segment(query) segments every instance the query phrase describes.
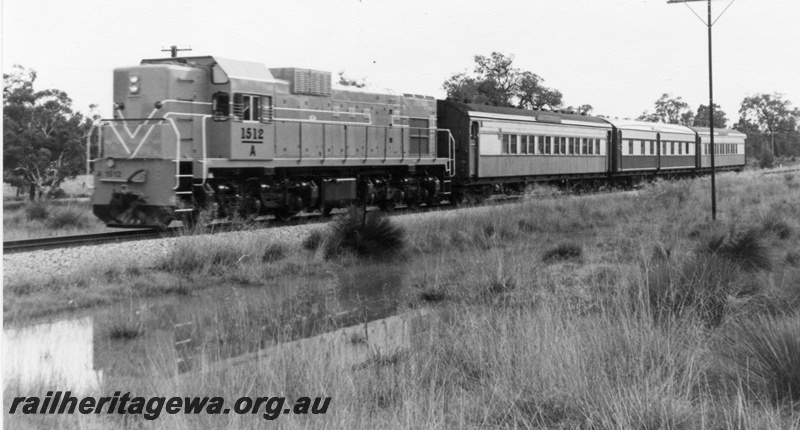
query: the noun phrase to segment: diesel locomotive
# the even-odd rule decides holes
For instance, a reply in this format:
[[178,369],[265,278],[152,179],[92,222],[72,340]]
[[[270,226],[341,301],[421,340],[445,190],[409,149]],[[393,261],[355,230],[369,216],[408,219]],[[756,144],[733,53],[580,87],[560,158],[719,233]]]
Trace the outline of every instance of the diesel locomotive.
[[[521,191],[528,183],[550,181],[589,185],[659,176],[692,175],[709,171],[709,130],[589,116],[458,103],[415,94],[378,93],[355,88],[333,88],[330,72],[296,68],[267,68],[263,64],[209,56],[144,59],[140,65],[114,69],[113,99],[114,116],[94,124],[101,150],[92,162],[96,185],[92,197],[93,213],[111,227],[164,227],[174,220],[193,221],[203,209],[219,216],[253,218],[266,214],[285,220],[304,210],[322,212],[356,203],[392,210],[396,205],[435,205],[447,200],[456,204],[468,197],[484,198],[495,192]],[[732,130],[715,130],[716,166],[722,169],[741,169],[744,164],[744,135]]]

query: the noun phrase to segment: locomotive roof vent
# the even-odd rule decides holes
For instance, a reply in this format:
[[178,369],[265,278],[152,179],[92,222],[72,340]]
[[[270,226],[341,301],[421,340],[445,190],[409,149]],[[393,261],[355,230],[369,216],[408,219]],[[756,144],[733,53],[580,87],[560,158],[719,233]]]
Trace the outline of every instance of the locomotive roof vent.
[[278,68],[270,70],[274,77],[289,82],[292,93],[301,94],[323,96],[330,96],[332,93],[331,74],[330,72],[307,69],[293,68]]

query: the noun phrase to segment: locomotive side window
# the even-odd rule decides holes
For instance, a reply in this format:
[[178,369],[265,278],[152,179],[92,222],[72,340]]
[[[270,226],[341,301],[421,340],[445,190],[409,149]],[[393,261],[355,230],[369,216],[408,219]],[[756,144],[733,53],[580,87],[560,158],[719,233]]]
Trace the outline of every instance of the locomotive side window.
[[410,153],[416,155],[425,154],[429,153],[429,119],[413,118],[409,118],[410,138]]
[[227,118],[230,114],[230,96],[228,93],[220,92],[214,94],[212,100],[212,111],[215,118]]
[[235,93],[233,99],[233,114],[236,119],[242,121],[270,121],[272,118],[272,98],[268,96]]

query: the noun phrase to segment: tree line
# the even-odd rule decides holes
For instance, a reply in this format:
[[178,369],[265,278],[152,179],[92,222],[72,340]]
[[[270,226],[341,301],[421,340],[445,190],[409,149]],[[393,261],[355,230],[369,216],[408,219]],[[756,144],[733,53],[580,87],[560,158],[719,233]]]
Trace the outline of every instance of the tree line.
[[[31,199],[45,197],[56,191],[67,178],[73,178],[85,171],[87,139],[92,123],[99,117],[93,113],[96,105],[90,105],[90,113],[86,115],[72,109],[72,101],[66,93],[57,89],[34,90],[37,72],[16,65],[12,73],[3,75],[3,181],[19,189],[27,189]],[[589,103],[576,106],[564,106],[562,92],[544,85],[544,79],[531,71],[520,69],[514,65],[514,57],[493,51],[489,56],[475,55],[472,72],[456,72],[442,83],[448,100],[467,103],[536,110],[548,110],[587,115],[594,111]],[[800,156],[800,111],[779,93],[769,94],[763,93],[746,97],[740,105],[738,122],[731,127],[747,135],[747,156],[763,159],[779,156],[792,157]],[[702,103],[695,112],[681,97],[664,94],[655,101],[653,112],[645,111],[637,119],[646,121],[705,127],[710,125],[710,108]],[[725,128],[729,126],[726,113],[714,104],[714,128]],[[339,75],[339,84],[358,87],[365,86],[364,78],[358,81],[347,78],[342,70]],[[96,135],[91,144],[96,151]]]

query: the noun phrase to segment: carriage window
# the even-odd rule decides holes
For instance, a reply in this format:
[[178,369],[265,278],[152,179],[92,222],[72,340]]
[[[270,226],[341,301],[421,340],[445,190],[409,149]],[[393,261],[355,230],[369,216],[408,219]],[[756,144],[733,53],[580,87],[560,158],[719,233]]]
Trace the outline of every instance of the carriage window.
[[670,142],[670,154],[673,155],[675,154],[675,142]]
[[503,141],[502,142],[501,154],[509,154],[510,146],[510,136],[507,134],[503,134],[502,137]]
[[525,135],[521,135],[523,136],[520,136],[520,153],[523,154],[527,154],[528,152],[528,140],[529,136]]
[[628,140],[628,155],[633,155],[633,140]]
[[428,154],[429,150],[430,128],[428,119],[416,118],[409,118],[410,142],[409,152],[414,155]]
[[552,141],[550,136],[543,136],[545,137],[540,137],[540,142],[544,141],[544,149],[543,153],[548,155],[551,154],[551,145]]
[[596,155],[602,155],[601,152],[601,143],[603,143],[606,141],[603,139],[596,139],[595,142],[596,147],[594,148],[596,149],[595,152]]
[[571,155],[575,154],[575,138],[570,137],[569,139],[568,137],[569,143],[569,154]]
[[678,142],[678,154],[681,155],[683,154],[682,150],[683,146],[681,142]]
[[686,147],[685,153],[688,154],[690,154],[690,144],[691,143],[687,142],[685,143]]

